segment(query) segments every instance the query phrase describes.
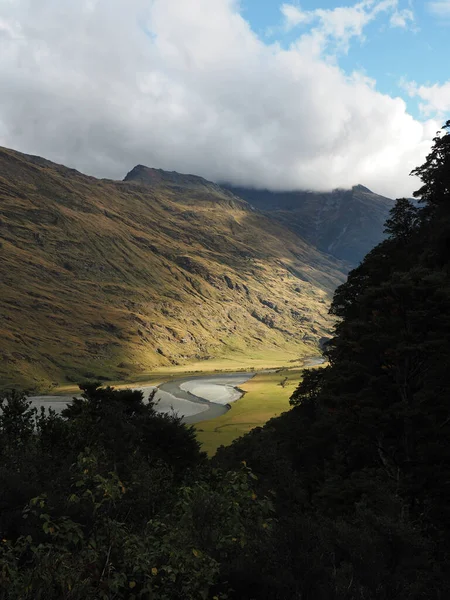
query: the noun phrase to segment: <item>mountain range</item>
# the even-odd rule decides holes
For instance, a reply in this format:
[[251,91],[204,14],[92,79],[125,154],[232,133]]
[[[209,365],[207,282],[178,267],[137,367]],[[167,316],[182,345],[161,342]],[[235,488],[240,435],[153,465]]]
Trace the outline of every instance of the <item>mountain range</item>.
[[[314,237],[296,209],[276,202],[275,195],[266,192],[258,198],[254,191],[230,189],[199,177],[137,166],[121,181],[101,180],[40,158],[0,147],[0,305],[1,315],[0,380],[2,387],[25,387],[32,390],[46,390],[57,384],[91,378],[103,380],[129,380],[153,370],[211,359],[242,356],[244,367],[254,357],[281,357],[287,361],[315,352],[321,339],[329,335],[333,324],[327,312],[331,293],[345,278],[353,257],[362,249],[357,224],[362,215],[353,216],[351,228],[333,237],[332,226],[324,234],[318,222]],[[368,225],[380,229],[378,220],[384,208],[377,212],[369,192],[357,191],[358,199],[347,205],[350,211],[363,210],[362,196],[373,210],[367,217]],[[332,214],[336,225],[346,206],[344,200],[326,202],[326,195],[321,195],[323,224]],[[304,218],[314,220],[317,210],[306,194]]]
[[369,251],[383,239],[383,226],[394,203],[392,199],[380,196],[360,184],[349,190],[336,189],[328,193],[309,192],[305,191],[282,192],[227,186],[229,190],[239,196],[264,213],[274,218],[320,250],[348,263],[352,267],[357,265]]

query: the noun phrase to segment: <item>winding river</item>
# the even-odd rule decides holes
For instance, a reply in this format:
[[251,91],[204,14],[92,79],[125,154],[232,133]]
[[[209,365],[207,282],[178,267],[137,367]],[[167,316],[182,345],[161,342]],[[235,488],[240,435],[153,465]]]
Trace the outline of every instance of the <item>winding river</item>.
[[[227,412],[230,408],[230,404],[240,398],[244,393],[236,388],[252,378],[256,373],[232,373],[227,374],[191,377],[171,380],[156,387],[155,408],[158,412],[174,412],[183,418],[183,422],[191,424],[215,418]],[[38,408],[51,408],[60,414],[75,395],[43,395],[31,397],[32,405]],[[143,391],[145,401],[156,386],[147,386],[129,386],[133,389]]]
[[[224,414],[230,409],[231,403],[242,397],[243,393],[238,387],[253,377],[257,373],[231,373],[227,374],[194,376],[171,380],[156,387],[155,408],[158,412],[168,413],[173,412],[182,418],[185,423],[191,424],[215,418]],[[58,396],[53,395],[29,397],[35,407],[51,408],[59,414],[72,401],[73,395]],[[309,367],[318,366],[324,362],[323,357],[311,357],[304,360],[303,367]],[[155,387],[150,385],[138,386],[129,385],[132,389],[142,391],[146,401]]]

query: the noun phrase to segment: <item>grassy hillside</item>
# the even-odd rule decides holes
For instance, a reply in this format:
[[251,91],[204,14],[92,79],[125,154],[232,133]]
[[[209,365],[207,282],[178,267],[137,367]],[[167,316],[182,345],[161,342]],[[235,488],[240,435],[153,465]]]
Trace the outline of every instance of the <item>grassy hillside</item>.
[[89,378],[128,380],[155,369],[188,364],[211,359],[225,364],[234,356],[291,358],[312,352],[321,336],[329,333],[328,303],[332,289],[343,280],[344,266],[317,251],[280,224],[251,209],[245,202],[206,180],[138,168],[123,182],[98,180],[39,158],[0,148],[0,338],[0,383],[2,387],[14,385],[43,390],[55,384]]

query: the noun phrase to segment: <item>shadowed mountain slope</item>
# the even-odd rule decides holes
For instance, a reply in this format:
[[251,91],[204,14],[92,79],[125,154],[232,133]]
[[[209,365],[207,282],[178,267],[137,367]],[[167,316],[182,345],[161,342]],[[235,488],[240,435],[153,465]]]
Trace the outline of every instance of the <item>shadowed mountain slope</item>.
[[344,279],[345,265],[316,250],[278,222],[258,212],[230,192],[201,178],[136,167],[123,182],[96,179],[46,160],[0,148],[0,338],[0,384],[26,386],[33,389],[47,389],[52,382],[75,381],[86,378],[127,379],[159,367],[217,357],[267,352],[293,356],[314,352],[321,337],[329,333],[328,303],[331,291]]
[[358,185],[349,190],[338,189],[328,193],[301,192],[275,192],[245,188],[225,186],[231,191],[248,201],[251,205],[276,219],[316,247],[340,260],[348,261],[352,267],[359,263],[365,255],[369,251],[384,238],[383,230],[389,211],[395,205],[393,200],[376,194],[363,186]]

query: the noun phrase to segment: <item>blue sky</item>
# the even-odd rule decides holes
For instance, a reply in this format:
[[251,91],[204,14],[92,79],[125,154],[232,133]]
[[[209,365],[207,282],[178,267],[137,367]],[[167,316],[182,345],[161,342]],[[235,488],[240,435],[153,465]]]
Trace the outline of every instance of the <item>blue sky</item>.
[[0,0],[0,145],[36,154],[96,176],[120,179],[137,164],[201,175],[213,181],[277,190],[305,189],[323,191],[360,184],[390,197],[409,196],[420,185],[409,173],[424,161],[437,131],[450,116],[450,0],[105,0]]
[[[363,71],[366,75],[375,80],[377,89],[391,96],[399,95],[407,102],[409,112],[420,119],[419,99],[410,97],[400,83],[402,80],[413,81],[420,85],[444,84],[450,77],[448,62],[450,55],[450,0],[441,2],[428,2],[424,0],[399,1],[398,9],[411,11],[413,19],[408,21],[404,27],[390,27],[388,14],[382,14],[365,27],[363,39],[353,39],[347,53],[339,53],[337,57],[338,63],[345,72],[350,73],[354,70]],[[283,3],[276,0],[241,0],[241,13],[259,37],[268,41],[278,40],[286,48],[300,35],[308,31],[312,25],[304,24],[287,32],[283,30],[283,16],[280,10]],[[302,0],[302,2],[288,2],[304,11],[312,11],[319,8],[333,10],[339,7],[350,7],[359,4],[346,0]]]

